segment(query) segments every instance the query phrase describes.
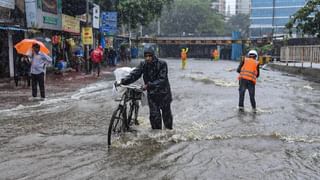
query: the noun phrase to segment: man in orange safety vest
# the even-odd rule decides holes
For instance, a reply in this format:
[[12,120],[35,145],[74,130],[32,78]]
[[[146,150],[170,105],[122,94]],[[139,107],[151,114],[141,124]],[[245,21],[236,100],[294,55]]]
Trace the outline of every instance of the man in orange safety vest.
[[256,112],[255,90],[256,79],[259,77],[259,62],[257,61],[258,57],[258,53],[254,50],[250,50],[247,57],[242,61],[241,62],[237,70],[238,74],[239,72],[239,78],[238,76],[239,82],[239,110],[242,111],[244,110],[244,98],[246,89],[248,89],[250,98],[251,105],[254,112]]

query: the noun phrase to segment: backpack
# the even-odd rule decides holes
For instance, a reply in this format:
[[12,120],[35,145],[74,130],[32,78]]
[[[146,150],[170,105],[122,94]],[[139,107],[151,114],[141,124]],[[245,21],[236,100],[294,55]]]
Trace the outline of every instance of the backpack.
[[101,62],[102,58],[102,52],[100,50],[96,49],[93,51],[92,50],[91,57],[91,58],[94,63],[98,63]]

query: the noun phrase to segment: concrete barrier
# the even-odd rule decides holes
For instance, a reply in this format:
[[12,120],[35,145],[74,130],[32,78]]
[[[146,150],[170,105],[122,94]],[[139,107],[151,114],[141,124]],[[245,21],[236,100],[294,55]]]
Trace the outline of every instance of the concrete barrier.
[[284,64],[277,64],[269,63],[267,66],[273,69],[290,73],[291,74],[301,75],[313,81],[320,82],[320,69],[318,68],[301,67],[289,66],[288,66]]

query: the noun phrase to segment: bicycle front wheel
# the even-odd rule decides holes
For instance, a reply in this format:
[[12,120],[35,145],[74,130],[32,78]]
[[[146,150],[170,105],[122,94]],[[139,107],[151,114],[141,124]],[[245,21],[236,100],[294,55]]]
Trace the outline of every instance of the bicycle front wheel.
[[133,101],[131,105],[130,105],[128,117],[128,124],[130,125],[134,123],[135,125],[139,125],[137,118],[138,117],[139,105],[138,101]]
[[121,133],[125,131],[126,127],[125,122],[125,117],[124,108],[120,106],[113,112],[113,114],[111,118],[108,130],[108,146],[110,146],[112,141],[112,136],[119,136]]

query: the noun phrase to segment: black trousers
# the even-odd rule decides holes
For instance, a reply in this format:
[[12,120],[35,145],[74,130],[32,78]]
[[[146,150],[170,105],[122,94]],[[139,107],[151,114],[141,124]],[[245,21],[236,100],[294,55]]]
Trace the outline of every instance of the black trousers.
[[92,64],[93,68],[93,71],[96,72],[97,71],[98,76],[100,76],[100,72],[101,64],[99,63],[94,63]]
[[44,79],[44,73],[39,73],[41,74],[31,74],[32,82],[32,95],[33,97],[37,97],[37,85],[39,85],[40,92],[41,98],[45,98],[45,94]]
[[173,123],[173,119],[171,109],[171,105],[170,107],[171,102],[167,103],[159,102],[157,100],[150,98],[148,98],[149,108],[150,112],[150,116],[149,117],[152,129],[162,129],[162,119],[165,127],[165,128],[170,129],[172,129]]
[[255,85],[252,81],[244,79],[240,79],[239,82],[239,107],[244,107],[244,101],[246,89],[248,89],[250,98],[250,100],[252,108],[256,108],[255,93]]

